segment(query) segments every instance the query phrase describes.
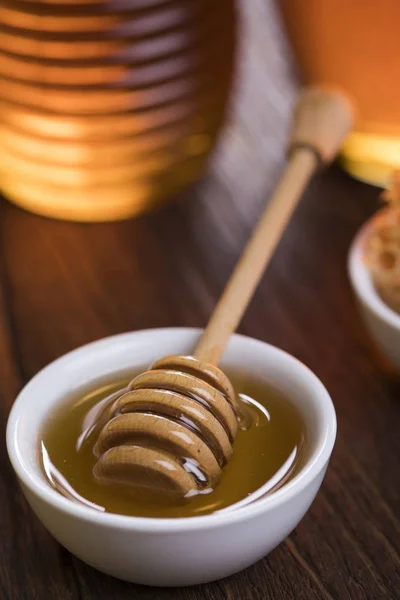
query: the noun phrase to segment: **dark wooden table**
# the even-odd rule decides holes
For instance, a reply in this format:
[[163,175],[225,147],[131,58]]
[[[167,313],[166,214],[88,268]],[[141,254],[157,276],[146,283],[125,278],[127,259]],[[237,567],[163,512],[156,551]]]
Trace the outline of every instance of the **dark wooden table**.
[[[335,402],[339,426],[337,443],[323,487],[307,516],[289,538],[260,563],[227,580],[191,589],[167,590],[144,588],[115,580],[90,569],[58,545],[33,516],[16,484],[3,443],[0,448],[0,599],[5,600],[91,600],[104,599],[167,600],[355,599],[375,600],[400,598],[399,447],[400,425],[400,383],[383,372],[375,359],[353,301],[346,274],[346,257],[351,239],[362,222],[377,208],[378,191],[348,178],[337,166],[316,177],[296,214],[239,330],[285,349],[309,365],[325,383]],[[10,407],[20,387],[49,361],[86,342],[123,331],[165,326],[203,326],[278,175],[282,161],[289,111],[297,88],[289,56],[271,1],[255,0],[243,7],[241,73],[232,118],[207,176],[194,193],[155,214],[132,221],[100,225],[88,225],[54,222],[30,215],[3,201],[1,207],[0,399],[2,431]]]

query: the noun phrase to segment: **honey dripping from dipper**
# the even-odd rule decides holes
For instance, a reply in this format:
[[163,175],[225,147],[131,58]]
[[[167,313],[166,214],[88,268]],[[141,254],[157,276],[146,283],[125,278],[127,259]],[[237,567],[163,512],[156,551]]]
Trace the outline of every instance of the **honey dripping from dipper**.
[[[178,409],[173,400],[167,409],[168,415],[176,424],[176,442],[156,437],[159,432],[149,417],[160,416],[156,405],[144,408],[132,393],[132,383],[136,380],[123,375],[115,381],[94,382],[90,389],[78,396],[66,399],[48,419],[41,434],[40,449],[43,469],[46,477],[57,491],[70,499],[101,511],[126,515],[161,518],[198,516],[213,513],[235,505],[269,482],[272,491],[293,477],[301,465],[305,444],[305,426],[295,407],[287,400],[261,380],[248,377],[245,372],[236,372],[229,375],[235,390],[235,417],[237,426],[232,457],[224,463],[223,452],[229,452],[229,430],[218,420],[217,433],[222,441],[219,450],[211,432],[200,428],[204,407],[199,398]],[[97,474],[100,456],[116,447],[151,449],[154,460],[170,459],[169,465],[172,469],[177,455],[191,485],[185,497],[178,497],[168,486],[170,480],[163,478],[162,471],[134,468],[130,459],[128,471],[123,465],[119,468],[113,467],[112,477]],[[191,455],[184,451],[196,437],[206,441],[215,458],[209,463],[200,451],[200,459],[195,459],[198,446],[194,443]],[[118,428],[110,436],[104,435],[104,428],[118,416],[126,414],[131,420],[126,434]],[[212,467],[216,465],[221,471],[214,484]],[[132,431],[132,419],[139,416],[137,425]],[[188,415],[188,406],[192,411],[192,419]]]

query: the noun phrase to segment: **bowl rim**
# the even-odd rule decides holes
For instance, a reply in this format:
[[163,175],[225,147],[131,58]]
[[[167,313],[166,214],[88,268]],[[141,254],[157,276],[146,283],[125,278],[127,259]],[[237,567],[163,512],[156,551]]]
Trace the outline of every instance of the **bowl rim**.
[[367,238],[372,231],[374,224],[377,219],[381,218],[383,214],[389,210],[387,206],[378,211],[363,224],[354,237],[349,250],[347,265],[348,274],[354,290],[359,300],[365,305],[381,320],[400,332],[400,316],[383,301],[376,290],[369,270],[364,259],[364,246]]
[[328,462],[335,443],[337,426],[336,414],[330,395],[320,380],[306,365],[290,354],[272,345],[248,336],[237,334],[231,337],[242,339],[246,343],[254,344],[278,357],[292,361],[307,379],[307,384],[313,391],[315,402],[318,406],[322,424],[319,439],[316,447],[296,476],[276,491],[247,505],[231,511],[193,517],[175,518],[161,518],[137,517],[96,511],[86,506],[75,503],[62,495],[34,474],[30,473],[19,450],[16,432],[20,412],[37,380],[49,370],[62,366],[63,362],[75,359],[96,349],[99,345],[114,343],[136,335],[155,335],[160,332],[175,336],[182,332],[187,332],[193,335],[199,335],[202,330],[198,328],[179,327],[175,328],[159,328],[140,330],[109,336],[86,344],[61,356],[44,367],[22,388],[15,401],[8,418],[6,434],[6,442],[9,458],[16,474],[22,484],[45,503],[62,512],[88,522],[102,526],[152,533],[169,532],[184,532],[215,528],[238,522],[242,522],[268,511],[300,494],[323,470]]

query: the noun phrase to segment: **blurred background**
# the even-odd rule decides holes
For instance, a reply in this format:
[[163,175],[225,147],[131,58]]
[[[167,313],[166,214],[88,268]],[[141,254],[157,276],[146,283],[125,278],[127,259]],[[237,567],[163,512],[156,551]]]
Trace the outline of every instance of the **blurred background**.
[[[0,7],[1,144],[0,183],[5,198],[29,211],[18,209],[3,199],[1,225],[1,257],[5,294],[24,369],[29,376],[54,357],[89,340],[125,330],[156,326],[204,324],[284,164],[290,114],[300,86],[311,81],[340,87],[356,103],[356,130],[348,138],[340,162],[356,177],[386,186],[400,157],[379,151],[379,165],[367,149],[397,144],[396,113],[395,91],[385,84],[394,78],[397,55],[393,53],[395,31],[392,25],[398,10],[393,0],[386,0],[386,10],[375,15],[372,2],[363,7],[363,19],[353,28],[357,14],[344,2],[307,2],[261,0],[243,1],[120,0],[116,2],[38,2],[11,0]],[[346,297],[345,259],[351,239],[358,227],[378,206],[378,190],[358,183],[336,167],[315,180],[307,202],[302,203],[254,300],[263,310],[262,324],[246,316],[242,329],[259,337],[264,327],[267,340],[298,353],[296,336],[280,334],[293,327],[305,340],[314,291],[325,284]],[[304,296],[296,326],[292,323],[293,302],[290,290]],[[386,68],[386,76],[376,85],[369,84],[369,74],[376,76]],[[350,309],[336,307],[340,320],[346,319]],[[376,36],[368,35],[373,20]]]
[[[192,2],[136,0],[132,2],[33,3],[29,1],[5,3],[0,12],[3,35],[0,44],[2,159],[0,163],[1,185],[6,196],[29,210],[52,217],[84,221],[110,220],[129,217],[165,202],[204,173],[207,159],[224,124],[224,133],[213,168],[222,174],[232,160],[236,162],[236,179],[232,183],[240,193],[246,180],[246,193],[260,186],[259,175],[265,166],[275,168],[285,138],[282,123],[287,119],[294,93],[290,67],[284,57],[288,55],[277,12],[277,6],[270,2],[237,3],[233,0],[222,0],[216,4],[207,0],[196,0]],[[270,133],[263,140],[259,134],[260,126]],[[279,88],[270,86],[271,77],[279,82]],[[251,157],[247,145],[250,136],[253,140]],[[274,72],[263,67],[266,57]],[[254,177],[245,177],[250,167]]]
[[210,170],[221,178],[235,161],[235,179],[229,182],[239,193],[256,194],[268,171],[276,169],[282,156],[285,127],[298,83],[335,86],[350,98],[356,108],[356,126],[345,142],[340,159],[343,168],[359,179],[386,187],[400,162],[398,147],[400,120],[397,86],[397,23],[399,11],[395,0],[384,0],[385,10],[377,11],[371,2],[350,6],[343,0],[322,2],[311,0],[306,5],[290,0],[240,2],[235,0],[193,0],[190,4],[181,0],[165,0],[40,2],[13,0],[0,7],[1,38],[0,42],[1,188],[8,198],[32,212],[52,217],[80,221],[106,221],[128,218],[168,202],[204,173],[221,131],[222,136]]

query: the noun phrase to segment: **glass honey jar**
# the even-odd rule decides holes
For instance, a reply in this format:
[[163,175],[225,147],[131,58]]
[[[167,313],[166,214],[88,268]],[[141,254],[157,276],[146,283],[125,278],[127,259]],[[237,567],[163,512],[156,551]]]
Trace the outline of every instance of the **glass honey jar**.
[[384,187],[390,184],[393,172],[400,168],[400,85],[398,79],[400,68],[399,38],[400,4],[397,0],[307,0],[281,0],[280,3],[287,31],[298,61],[303,80],[308,83],[333,85],[343,90],[354,103],[357,119],[355,129],[348,137],[342,149],[341,160],[343,167],[356,178]]
[[111,220],[130,217],[165,201],[199,176],[214,145],[225,114],[233,75],[235,38],[235,0],[30,0],[29,0],[5,0],[0,7],[0,132],[0,188],[6,197],[28,210],[51,217],[83,221]]

